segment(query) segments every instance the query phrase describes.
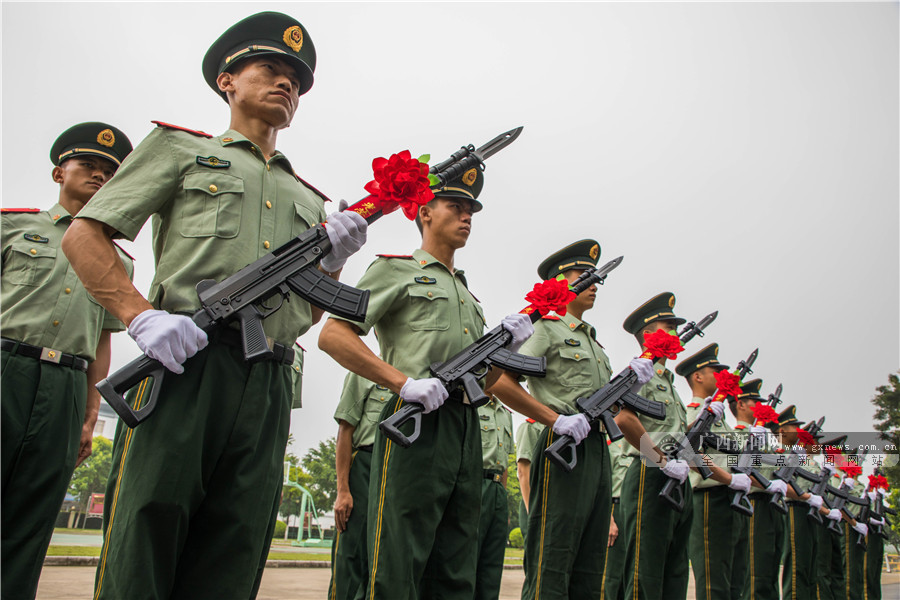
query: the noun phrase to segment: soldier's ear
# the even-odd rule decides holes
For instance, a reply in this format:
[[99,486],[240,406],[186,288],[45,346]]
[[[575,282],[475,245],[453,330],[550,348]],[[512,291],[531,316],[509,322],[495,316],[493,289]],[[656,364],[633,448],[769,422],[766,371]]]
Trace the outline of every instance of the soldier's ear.
[[219,90],[226,93],[230,92],[234,92],[234,77],[232,73],[225,71],[218,75],[216,82]]
[[54,182],[60,184],[62,184],[64,180],[64,170],[59,166],[55,166],[52,171],[51,175]]

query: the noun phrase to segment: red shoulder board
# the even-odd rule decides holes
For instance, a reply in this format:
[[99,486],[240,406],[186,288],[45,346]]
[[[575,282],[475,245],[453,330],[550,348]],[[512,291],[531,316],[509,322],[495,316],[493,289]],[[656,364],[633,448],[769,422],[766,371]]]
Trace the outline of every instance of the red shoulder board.
[[305,348],[298,343],[295,342],[298,348],[299,347],[301,351],[306,352]]
[[612,444],[612,440],[608,438],[607,439],[607,444],[608,446]]
[[742,430],[746,428],[746,426],[744,425],[736,425],[735,428],[737,430]]
[[160,127],[183,131],[198,136],[208,138],[212,138],[212,135],[198,130],[194,130],[179,126],[155,120],[150,121]]
[[533,424],[536,422],[534,419],[530,418],[526,418],[526,422]]
[[42,209],[32,208],[1,208],[0,213],[6,214],[7,213],[38,213]]
[[544,315],[540,318],[547,320],[552,320],[556,321],[560,320],[560,317],[554,315],[546,314],[548,315]]
[[782,448],[777,448],[776,451],[776,453],[784,453],[784,449]]
[[124,254],[134,262],[135,258],[122,248],[118,243],[114,242],[112,243]]
[[295,172],[292,173],[296,179],[322,198],[326,202],[331,202],[330,198],[329,198],[319,190],[303,179]]
[[414,257],[411,255],[404,255],[382,254],[378,254],[375,256],[382,258],[390,258],[407,259],[411,259]]
[[696,402],[692,402],[692,403],[687,404],[687,407],[694,408],[700,406],[700,403]]
[[501,404],[501,407],[509,412],[512,413],[512,411],[508,408],[505,406]]

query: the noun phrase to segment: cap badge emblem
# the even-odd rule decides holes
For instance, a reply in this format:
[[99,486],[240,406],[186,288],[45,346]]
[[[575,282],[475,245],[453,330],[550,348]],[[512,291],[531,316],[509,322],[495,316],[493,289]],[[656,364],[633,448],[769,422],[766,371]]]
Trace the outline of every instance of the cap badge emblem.
[[471,187],[475,182],[477,178],[477,168],[472,168],[465,172],[462,177],[462,182],[467,185]]
[[675,303],[675,299],[674,295],[673,295],[669,297],[668,304],[670,308],[674,308]]
[[297,53],[301,50],[303,43],[303,35],[302,30],[299,25],[295,25],[286,29],[283,35],[283,42]]
[[102,145],[106,147],[112,147],[115,142],[115,138],[112,130],[107,128],[98,133],[97,142]]
[[598,258],[600,249],[599,250],[599,245],[595,244],[594,244],[589,251],[589,255],[592,259],[596,260]]

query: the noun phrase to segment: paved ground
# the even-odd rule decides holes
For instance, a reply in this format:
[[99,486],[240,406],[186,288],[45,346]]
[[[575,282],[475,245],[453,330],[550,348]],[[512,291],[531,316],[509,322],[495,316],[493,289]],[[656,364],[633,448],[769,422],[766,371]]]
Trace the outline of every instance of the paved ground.
[[[265,572],[258,600],[280,600],[284,599],[299,600],[315,599],[321,600],[326,594],[330,573],[328,568],[268,568]],[[95,567],[44,567],[36,600],[85,600],[91,598]],[[512,600],[520,598],[521,588],[524,576],[522,570],[505,570],[501,589],[500,600]],[[900,598],[900,573],[883,574],[883,598]],[[693,599],[693,581],[688,594],[688,600]]]

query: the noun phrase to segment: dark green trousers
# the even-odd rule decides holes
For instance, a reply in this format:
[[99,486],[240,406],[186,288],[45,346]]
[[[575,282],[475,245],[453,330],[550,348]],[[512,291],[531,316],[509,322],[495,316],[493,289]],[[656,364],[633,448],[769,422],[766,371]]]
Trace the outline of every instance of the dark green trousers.
[[805,600],[815,598],[816,590],[816,565],[818,545],[818,524],[808,517],[809,506],[806,502],[788,501],[788,514],[784,516],[785,526],[785,540],[783,556],[782,595],[785,600]]
[[[481,504],[482,460],[480,427],[476,409],[448,399],[438,410],[422,416],[420,438],[407,449],[390,442],[378,429],[374,445],[368,519],[369,583],[366,597],[372,600],[414,600],[420,598],[439,598],[443,600],[471,600],[474,595],[479,521]],[[386,403],[381,416],[384,420],[403,405],[400,399]]]
[[369,485],[371,469],[372,455],[371,450],[354,450],[349,473],[349,485],[353,503],[352,509],[345,532],[337,532],[332,547],[332,570],[328,593],[328,600],[364,600],[368,579],[368,560],[366,539]]
[[739,515],[738,528],[738,532],[733,555],[731,582],[731,596],[732,600],[746,600],[749,596],[749,538],[750,518],[744,515]]
[[57,517],[73,472],[78,452],[85,410],[87,385],[85,373],[72,368],[44,362],[3,351],[0,397],[0,423],[2,427],[2,553],[2,598],[12,600],[20,598],[31,599],[35,596],[43,562]]
[[[95,599],[190,599],[255,598],[268,552],[281,495],[284,453],[288,434],[291,399],[290,367],[270,361],[247,364],[240,350],[214,342],[186,362],[183,375],[166,374],[155,413],[133,431],[119,423],[114,445],[113,459],[104,508],[104,540],[95,582]],[[134,407],[143,404],[149,391],[146,379],[128,397]]]
[[693,514],[693,493],[689,483],[685,483],[685,506],[683,512],[678,512],[658,495],[669,478],[656,466],[646,466],[643,460],[637,459],[632,462],[624,478],[621,500],[624,508],[626,529],[625,598],[636,600],[682,600],[686,597],[689,578],[688,550]]
[[740,600],[744,591],[746,568],[748,557],[747,530],[747,517],[734,511],[730,506],[734,492],[724,485],[693,490],[693,518],[690,538],[689,555],[694,576],[697,600]]
[[749,572],[746,599],[751,600],[779,600],[780,596],[779,577],[784,536],[784,521],[781,513],[772,507],[769,494],[755,493],[749,496],[754,509],[754,513],[748,524],[749,558],[748,562]]
[[843,522],[845,534],[843,542],[846,556],[846,567],[845,576],[847,580],[848,600],[864,600],[865,594],[866,579],[865,564],[865,552],[858,546],[856,542],[858,535],[846,521]]
[[845,580],[842,550],[843,538],[831,532],[826,526],[816,528],[818,532],[817,574],[817,593],[816,600],[847,600],[847,593]]
[[881,580],[883,564],[884,550],[884,540],[879,534],[871,533],[867,538],[868,547],[865,556],[865,581],[864,596],[865,600],[881,600],[882,596],[881,591]]
[[500,483],[483,478],[481,511],[478,534],[478,553],[474,600],[495,600],[499,597],[505,554],[509,519],[506,488]]
[[612,516],[619,530],[619,534],[613,546],[607,549],[606,561],[604,569],[604,600],[624,600],[623,580],[626,551],[625,531],[622,511],[620,502],[614,502],[612,509]]
[[544,457],[543,450],[557,438],[550,427],[541,432],[534,456],[541,457],[532,463],[528,537],[525,554],[526,574],[522,595],[522,600],[585,599],[594,598],[603,599],[603,569],[608,541],[611,500],[610,460],[605,436],[595,428],[576,448],[577,466],[568,474]]
[[523,537],[523,543],[527,540],[528,522],[528,514],[527,509],[525,505],[524,500],[520,499],[518,510],[519,523],[520,531]]

